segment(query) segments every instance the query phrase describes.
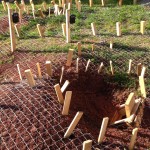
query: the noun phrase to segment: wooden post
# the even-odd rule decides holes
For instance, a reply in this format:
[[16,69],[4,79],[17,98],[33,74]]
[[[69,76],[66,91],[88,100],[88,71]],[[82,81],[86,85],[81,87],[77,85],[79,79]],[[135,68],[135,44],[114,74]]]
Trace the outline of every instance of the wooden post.
[[74,49],[73,51],[73,49],[69,49],[69,52],[68,53],[66,66],[69,66],[70,67],[72,62],[73,54]]
[[35,7],[33,3],[31,3],[32,11],[34,20],[36,18],[35,15]]
[[79,70],[79,58],[77,58],[76,63],[76,71],[78,74]]
[[19,24],[15,24],[14,26],[18,37],[20,37],[20,25]]
[[44,37],[44,33],[41,25],[39,24],[37,24],[37,27],[40,37]]
[[137,0],[133,0],[133,4],[136,5],[137,4]]
[[81,12],[81,1],[79,0],[77,4],[78,12]]
[[60,86],[61,85],[57,84],[54,86],[57,97],[59,102],[62,104],[64,103],[64,99],[61,91]]
[[19,9],[19,21],[21,24],[22,20],[22,9]]
[[93,5],[93,0],[89,0],[89,4],[91,8]]
[[51,15],[51,7],[48,8],[49,12],[49,19]]
[[45,66],[46,64],[46,73],[50,76],[52,76],[52,66],[51,61],[46,61]]
[[40,65],[39,63],[36,63],[38,73],[38,77],[41,78],[42,78],[41,70]]
[[129,67],[128,74],[132,73],[131,72],[132,62],[133,62],[130,58],[129,63]]
[[101,72],[104,65],[102,61],[101,63],[98,70],[98,74]]
[[29,6],[27,6],[26,9],[26,14],[29,15]]
[[92,53],[94,50],[95,46],[96,45],[92,44]]
[[18,9],[18,10],[21,9],[18,2],[16,1],[14,1],[14,3]]
[[137,75],[140,76],[141,75],[142,65],[143,64],[139,63],[137,65]]
[[6,3],[6,4],[8,8],[8,12],[9,26],[10,32],[11,46],[11,50],[13,53],[16,49],[16,40],[14,26],[12,20],[12,10],[10,8],[9,3]]
[[30,69],[26,70],[25,71],[25,75],[27,79],[29,86],[33,87],[34,85],[35,87],[35,81],[33,77],[32,73]]
[[59,0],[59,7],[62,7],[62,3],[61,0]]
[[41,17],[41,18],[45,18],[45,16],[42,11],[40,7],[38,10],[39,14]]
[[47,6],[46,2],[43,2],[42,4],[44,12],[45,10],[46,12],[47,8],[46,4]]
[[101,0],[102,6],[105,6],[105,1],[103,0]]
[[87,63],[86,67],[85,72],[87,72],[89,65],[91,61],[90,58],[87,62]]
[[95,23],[91,23],[91,26],[93,35],[96,35],[97,33],[97,32],[96,28]]
[[77,44],[78,52],[78,56],[81,56],[81,42],[78,42]]
[[58,14],[58,8],[59,8],[57,4],[54,4],[54,7],[55,11],[54,12],[56,17]]
[[146,69],[147,68],[143,66],[142,68],[141,75],[143,78],[145,75]]
[[66,0],[62,0],[62,6],[63,8],[65,3],[66,5]]
[[110,49],[113,49],[113,40],[110,40]]
[[64,69],[64,68],[63,66],[61,70],[60,83],[61,83],[63,79]]
[[4,11],[8,10],[7,9],[5,1],[2,1],[2,3]]
[[64,138],[68,138],[72,133],[76,126],[80,120],[83,114],[83,112],[79,112],[81,111],[77,112],[77,113],[74,118],[67,130],[64,136]]
[[102,142],[104,138],[107,127],[107,126],[109,119],[110,118],[107,117],[103,118],[103,119],[100,131],[98,139],[98,144],[102,143]]
[[64,23],[62,23],[62,26],[63,36],[66,36],[66,24]]
[[116,25],[117,36],[121,36],[121,23],[119,22],[117,22]]
[[130,94],[128,97],[127,101],[125,103],[125,108],[126,116],[127,118],[131,116],[132,110],[135,104],[135,96],[133,92],[131,93]]
[[69,1],[68,6],[68,10],[72,9],[71,8],[71,3]]
[[134,128],[136,129],[133,129],[130,143],[129,148],[129,150],[133,150],[134,149],[134,145],[136,140],[138,129],[139,128]]
[[83,149],[81,150],[91,150],[92,146],[92,140],[87,140],[83,142]]
[[145,21],[141,21],[140,24],[140,30],[141,34],[144,34],[145,30],[145,24],[146,22]]
[[68,80],[66,80],[61,89],[62,94],[66,89],[70,83]]
[[139,83],[142,97],[146,98],[147,97],[146,92],[145,86],[144,77],[143,76],[139,76]]
[[70,104],[72,95],[72,91],[66,91],[64,104],[63,108],[62,115],[68,115],[69,111]]
[[21,3],[23,7],[23,9],[26,13],[26,6],[24,0],[21,0]]
[[112,61],[110,61],[110,66],[112,75],[114,75],[114,69],[112,63]]
[[121,6],[122,6],[122,4],[123,0],[119,0],[118,5]]
[[63,15],[65,15],[66,11],[66,4],[64,4],[63,7]]
[[17,68],[20,79],[22,82],[22,77],[19,64],[17,64]]
[[66,11],[66,42],[69,43],[71,42],[70,31],[70,10],[68,8]]

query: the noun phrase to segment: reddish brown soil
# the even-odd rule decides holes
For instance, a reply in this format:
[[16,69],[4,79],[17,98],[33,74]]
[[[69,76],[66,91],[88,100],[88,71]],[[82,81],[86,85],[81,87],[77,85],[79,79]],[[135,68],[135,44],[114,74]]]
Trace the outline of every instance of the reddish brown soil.
[[[107,117],[111,118],[115,110],[115,105],[124,102],[127,98],[130,91],[105,83],[105,78],[110,76],[97,75],[96,67],[93,65],[90,66],[88,72],[84,73],[86,61],[80,61],[79,66],[80,70],[78,75],[75,71],[75,60],[71,68],[66,68],[62,85],[66,80],[70,80],[70,84],[67,90],[72,90],[73,92],[69,116],[61,116],[62,106],[58,102],[53,86],[59,81],[61,66],[65,64],[66,60],[66,54],[44,55],[39,54],[33,55],[25,53],[16,52],[14,53],[15,59],[11,65],[2,66],[1,75],[7,79],[0,84],[0,113],[1,123],[0,127],[1,141],[0,149],[4,150],[7,149],[11,150],[22,149],[22,150],[29,149],[49,149],[53,150],[60,149],[65,149],[69,150],[74,149],[82,149],[82,142],[88,139],[93,139],[93,149],[97,148],[104,149],[123,149],[128,147],[130,141],[132,130],[133,128],[119,126],[115,127],[108,127],[105,139],[102,144],[98,145],[96,143],[103,117]],[[149,149],[150,125],[149,115],[150,111],[150,105],[147,99],[141,127],[139,130],[135,149]],[[18,62],[20,65],[21,71],[24,79],[24,70],[30,68],[32,69],[33,74],[37,76],[36,62],[41,62],[41,64],[43,79],[40,80],[36,78],[37,87],[30,88],[25,79],[20,84],[16,66]],[[76,129],[71,137],[66,139],[63,138],[64,134],[77,111],[83,111],[84,115]],[[47,79],[44,64],[46,60],[50,60],[55,64],[53,67],[54,74],[52,78]]]

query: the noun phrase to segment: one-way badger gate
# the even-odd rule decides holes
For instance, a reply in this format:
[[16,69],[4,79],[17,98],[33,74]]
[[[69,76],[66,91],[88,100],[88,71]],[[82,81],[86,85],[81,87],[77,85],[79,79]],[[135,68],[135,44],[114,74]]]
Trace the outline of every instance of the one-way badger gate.
[[[37,63],[37,75],[39,79],[46,78],[50,80],[54,78],[55,82],[54,89],[58,99],[54,98],[56,102],[62,104],[59,116],[60,115],[64,116],[69,116],[70,107],[72,100],[72,96],[75,92],[67,89],[75,82],[69,80],[75,80],[72,78],[76,77],[77,82],[81,82],[80,75],[85,76],[89,74],[93,75],[95,78],[95,73],[103,80],[105,76],[113,78],[115,75],[116,70],[114,69],[112,60],[109,62],[111,66],[105,66],[102,61],[98,68],[94,65],[90,59],[87,61],[82,57],[77,57],[77,59],[73,60],[74,56],[73,57],[74,50],[70,49],[68,53],[67,60],[65,64],[61,67],[60,65],[60,73],[53,68],[53,66],[57,66],[50,61],[46,61],[45,66],[46,72],[46,76],[42,76],[40,65],[41,64]],[[133,149],[135,144],[138,131],[139,126],[140,127],[143,115],[145,101],[146,97],[146,93],[144,79],[145,71],[145,67],[139,66],[138,64],[137,69],[137,75],[139,83],[138,91],[132,91],[128,96],[124,104],[120,104],[115,106],[115,110],[111,118],[104,116],[100,129],[98,137],[98,144],[102,147],[106,132],[108,127],[118,127],[122,126],[133,127],[132,134],[130,142],[128,146],[129,149]],[[73,132],[76,127],[84,115],[84,112],[80,106],[79,109],[76,113],[73,120],[71,121],[69,126],[64,133],[63,138],[68,138],[74,134]],[[29,86],[33,88],[38,86],[38,82],[36,82],[30,68],[29,70],[25,70],[25,75],[27,79]],[[95,141],[91,138],[83,142],[83,149],[92,148],[92,139],[95,145]],[[132,62],[133,61],[129,60],[129,69],[127,73],[129,77],[132,69]],[[17,65],[19,76],[22,81],[22,77],[20,71],[19,65]],[[111,72],[106,74],[106,67]],[[69,73],[71,74],[71,78],[69,77]],[[64,84],[61,83],[65,80]],[[91,84],[86,86],[92,86]],[[140,92],[142,94],[139,94],[139,90]],[[57,75],[54,74],[57,72]],[[70,71],[73,70],[73,72]],[[103,103],[100,104],[103,105]]]

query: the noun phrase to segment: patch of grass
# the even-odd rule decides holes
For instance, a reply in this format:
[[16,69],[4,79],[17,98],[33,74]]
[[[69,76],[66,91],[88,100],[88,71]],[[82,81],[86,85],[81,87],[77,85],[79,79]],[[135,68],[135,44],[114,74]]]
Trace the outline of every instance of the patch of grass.
[[115,75],[110,78],[105,80],[109,83],[113,83],[121,87],[128,88],[135,88],[136,86],[136,82],[135,78],[132,77],[125,73],[119,73],[117,72],[114,74]]

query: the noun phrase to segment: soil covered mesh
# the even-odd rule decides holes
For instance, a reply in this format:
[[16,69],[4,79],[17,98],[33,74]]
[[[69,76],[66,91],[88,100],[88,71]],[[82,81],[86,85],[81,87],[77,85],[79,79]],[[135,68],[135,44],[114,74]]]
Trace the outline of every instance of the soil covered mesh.
[[[0,101],[0,109],[1,127],[0,125],[1,143],[0,147],[2,150],[9,149],[55,149],[82,149],[82,144],[84,140],[93,139],[93,149],[99,148],[100,149],[123,149],[128,147],[130,141],[132,130],[134,128],[124,127],[108,127],[105,138],[102,144],[98,145],[96,141],[98,136],[103,117],[109,117],[111,120],[117,104],[123,104],[131,90],[126,90],[115,85],[106,83],[105,79],[109,77],[104,75],[97,75],[97,68],[99,67],[91,63],[87,72],[85,72],[86,60],[81,58],[79,62],[79,73],[76,72],[75,60],[70,68],[65,67],[65,72],[61,87],[66,80],[70,80],[70,84],[67,89],[73,92],[69,116],[61,116],[62,109],[62,105],[58,103],[58,101],[53,86],[59,82],[61,67],[65,65],[66,61],[66,54],[62,53],[58,54],[47,54],[43,55],[39,54],[24,53],[17,51],[13,54],[15,58],[13,63],[2,65],[1,70]],[[149,130],[150,122],[148,117],[149,109],[149,104],[147,100],[141,128],[139,130],[135,149],[147,149],[149,146]],[[70,138],[64,139],[63,136],[77,111],[83,111],[84,113],[83,117],[74,131]],[[29,68],[31,69],[36,80],[36,85],[33,89],[29,87],[24,75],[24,70]],[[51,60],[53,65],[53,77],[49,78],[46,73],[45,68],[45,60]],[[38,80],[36,65],[38,61],[41,65],[41,67],[43,78]],[[16,66],[17,62],[20,66],[21,72],[24,80],[20,82]]]

